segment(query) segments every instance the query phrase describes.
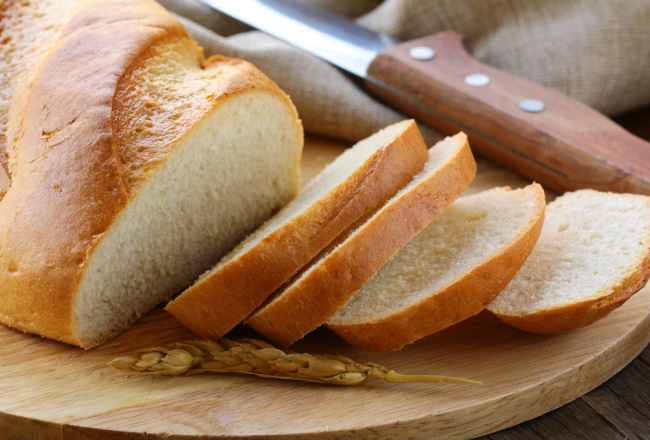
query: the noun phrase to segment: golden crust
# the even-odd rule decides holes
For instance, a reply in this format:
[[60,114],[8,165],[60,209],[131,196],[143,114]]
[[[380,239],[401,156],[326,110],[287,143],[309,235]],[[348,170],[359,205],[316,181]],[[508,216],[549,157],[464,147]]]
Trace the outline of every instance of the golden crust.
[[[204,62],[199,49],[176,20],[154,1],[136,1],[100,0],[91,2],[75,13],[42,65],[32,67],[38,71],[25,104],[24,119],[10,122],[19,125],[16,164],[10,187],[0,204],[0,320],[11,327],[77,345],[83,345],[73,327],[73,310],[77,287],[95,247],[129,201],[141,182],[162,162],[176,143],[208,112],[229,96],[253,88],[272,90],[288,102],[286,95],[248,63],[220,58]],[[165,118],[140,137],[128,134],[140,107],[126,108],[139,98],[144,106],[156,100],[134,90],[147,90],[137,73],[155,53],[177,44],[186,44],[186,51],[196,57],[196,71],[222,70],[223,79],[200,91],[197,103],[182,124],[174,124],[171,113],[160,112]]]
[[591,324],[601,319],[620,306],[635,293],[644,287],[650,277],[650,251],[637,268],[609,291],[593,295],[580,301],[558,305],[554,307],[541,310],[534,313],[517,315],[507,314],[493,310],[489,310],[502,321],[514,327],[530,332],[542,334],[559,334],[578,329]]
[[15,121],[23,126],[17,148],[17,163],[11,185],[0,205],[0,246],[3,251],[0,267],[1,314],[6,324],[27,332],[34,332],[75,344],[79,342],[72,328],[72,308],[75,291],[90,251],[128,200],[117,165],[110,128],[111,104],[119,79],[137,55],[165,32],[165,26],[175,28],[175,23],[161,14],[147,14],[148,8],[136,6],[113,10],[108,2],[93,4],[76,14],[42,66],[32,86],[23,121]]
[[270,234],[248,251],[196,283],[168,305],[166,309],[197,335],[210,338],[219,338],[245,319],[276,289],[328,244],[344,229],[375,206],[390,197],[422,168],[427,156],[427,149],[415,122],[402,122],[405,130],[391,142],[382,147],[338,187],[280,228]]
[[395,253],[453,202],[467,187],[475,176],[476,165],[465,136],[460,134],[454,140],[462,144],[459,154],[450,160],[431,176],[382,209],[374,219],[358,230],[317,265],[304,277],[291,285],[272,301],[259,309],[246,322],[246,324],[279,346],[289,346],[325,322],[343,306],[381,267]]
[[[184,30],[180,32],[170,32],[143,51],[123,75],[113,99],[113,126],[115,147],[122,178],[129,193],[134,194],[142,182],[146,181],[151,171],[159,165],[179,141],[185,135],[209,112],[222,103],[225,99],[251,90],[264,91],[273,95],[286,102],[288,107],[293,107],[288,97],[282,91],[254,66],[246,61],[217,56],[204,60],[200,46]],[[166,76],[183,77],[184,81],[169,81],[165,83],[151,80],[153,70],[167,70]],[[302,133],[302,127],[296,122],[296,131]],[[161,58],[167,59],[167,65],[161,66]]]
[[[638,254],[628,264],[628,269],[611,280],[609,284],[600,291],[594,291],[591,295],[572,300],[566,300],[545,307],[539,306],[536,310],[509,312],[502,305],[493,303],[487,307],[489,311],[505,323],[525,331],[542,334],[559,334],[575,330],[591,324],[603,318],[620,306],[634,294],[645,286],[650,278],[650,236],[643,228],[638,231],[640,235],[636,245],[642,246]],[[623,198],[644,204],[647,212],[650,207],[650,198],[642,195],[605,193],[592,190],[582,190],[579,192],[596,195],[601,198]],[[563,239],[560,237],[554,237],[555,241]],[[547,211],[550,217],[552,208]],[[542,238],[549,239],[550,235]]]
[[328,327],[344,339],[364,351],[374,353],[395,351],[423,337],[436,332],[477,314],[493,301],[519,270],[533,249],[542,230],[544,216],[545,198],[541,186],[535,185],[536,196],[535,215],[523,233],[505,248],[494,254],[443,290],[414,303],[394,313],[366,322],[343,324],[328,323]]

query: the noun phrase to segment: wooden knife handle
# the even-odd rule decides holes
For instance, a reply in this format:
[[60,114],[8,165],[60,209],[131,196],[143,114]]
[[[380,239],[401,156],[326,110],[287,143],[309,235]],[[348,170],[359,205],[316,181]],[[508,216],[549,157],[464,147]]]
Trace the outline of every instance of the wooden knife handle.
[[[461,36],[454,32],[446,32],[398,45],[383,51],[370,65],[366,84],[370,91],[393,106],[448,135],[462,130],[467,134],[475,151],[552,189],[561,192],[583,188],[592,188],[604,191],[650,194],[650,144],[630,133],[605,116],[565,95],[480,63],[465,50]],[[542,102],[544,109],[535,113],[534,105]],[[520,107],[524,101],[533,106],[527,111]],[[431,53],[422,48],[432,49],[436,56],[429,58]]]

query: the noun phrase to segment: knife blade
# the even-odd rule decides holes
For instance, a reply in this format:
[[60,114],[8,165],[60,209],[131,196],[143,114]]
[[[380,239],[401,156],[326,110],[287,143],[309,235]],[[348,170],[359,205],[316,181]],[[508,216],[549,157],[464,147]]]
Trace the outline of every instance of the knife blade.
[[362,79],[368,91],[391,106],[448,135],[464,130],[474,151],[551,189],[560,192],[585,188],[591,188],[606,191],[650,194],[650,143],[633,135],[607,117],[566,95],[481,63],[469,54],[459,33],[449,31],[403,43],[389,35],[364,28],[353,21],[312,5],[294,0],[199,0],[238,20],[311,53]]

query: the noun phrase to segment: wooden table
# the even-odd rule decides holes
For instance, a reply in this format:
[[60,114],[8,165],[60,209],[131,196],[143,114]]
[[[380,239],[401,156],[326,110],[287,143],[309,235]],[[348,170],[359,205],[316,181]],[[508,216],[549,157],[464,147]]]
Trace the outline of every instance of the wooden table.
[[558,409],[530,421],[496,433],[481,437],[480,440],[549,440],[553,439],[600,440],[635,439],[644,440],[650,438],[650,344],[638,357],[614,377],[591,392]]

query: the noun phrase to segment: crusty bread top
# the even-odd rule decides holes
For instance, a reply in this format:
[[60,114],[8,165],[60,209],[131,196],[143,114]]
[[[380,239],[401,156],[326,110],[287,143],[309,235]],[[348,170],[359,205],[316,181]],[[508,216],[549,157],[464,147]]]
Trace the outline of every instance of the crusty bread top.
[[[269,91],[292,107],[288,98],[268,79],[248,63],[220,58],[204,61],[199,47],[193,42],[179,22],[153,0],[130,1],[96,0],[71,4],[71,13],[56,17],[58,29],[50,49],[23,70],[36,71],[21,108],[11,113],[6,132],[18,134],[8,138],[9,166],[11,186],[0,203],[0,248],[4,249],[0,263],[0,319],[12,327],[76,344],[81,344],[72,326],[76,289],[97,244],[153,169],[163,163],[167,154],[193,125],[230,96],[252,89]],[[15,63],[14,54],[3,45],[2,62]],[[148,78],[170,76],[159,83],[148,83]],[[24,2],[29,7],[36,7],[40,2]],[[301,136],[300,124],[296,123],[296,135]],[[297,166],[299,152],[294,159]],[[296,191],[298,177],[294,178]]]
[[[219,56],[213,56],[206,60],[202,57],[202,50],[188,34],[179,31],[169,33],[146,48],[130,66],[119,83],[113,102],[113,118],[114,142],[122,179],[129,194],[133,194],[139,186],[160,163],[183,136],[207,114],[229,98],[252,90],[269,93],[293,107],[288,97],[260,71],[246,61]],[[296,122],[296,135],[302,137],[302,127]],[[291,159],[297,168],[300,157],[298,154]],[[297,173],[294,183],[299,184]],[[288,146],[294,140],[287,139]]]
[[29,96],[29,90],[38,70],[33,67],[38,66],[49,53],[59,38],[65,24],[82,5],[88,3],[88,0],[69,0],[64,2],[56,0],[41,0],[33,2],[27,2],[16,0],[5,0],[0,3],[0,74],[0,165],[0,174],[2,182],[0,184],[0,198],[9,187],[9,173],[15,167],[16,140],[20,134],[21,124],[10,124],[10,121],[21,120],[24,116],[26,102]]
[[[3,295],[0,313],[5,323],[26,331],[46,331],[65,340],[76,341],[71,328],[71,301],[89,251],[108,228],[117,213],[127,203],[127,195],[121,179],[112,141],[111,122],[112,102],[118,82],[138,54],[168,32],[181,32],[182,28],[172,19],[147,3],[134,3],[122,9],[116,2],[93,3],[78,11],[66,25],[51,51],[40,65],[30,67],[38,70],[25,103],[24,118],[8,121],[16,125],[19,136],[15,141],[15,166],[11,167],[11,186],[0,203],[0,245],[4,253],[0,263],[0,290]],[[29,291],[40,292],[36,295],[25,293],[28,285]],[[20,296],[9,292],[24,292]]]
[[540,333],[561,333],[581,327],[601,318],[646,284],[650,271],[650,198],[645,196],[607,193],[590,190],[580,190],[565,194],[552,202],[547,207],[545,224],[537,245],[520,272],[488,308],[503,320],[522,329]]
[[327,322],[328,326],[347,341],[368,352],[382,352],[393,351],[424,336],[436,332],[478,313],[493,300],[518,271],[534,247],[543,225],[545,201],[544,193],[540,185],[534,184],[522,189],[496,188],[460,198],[386,263],[374,277],[335,315]]

